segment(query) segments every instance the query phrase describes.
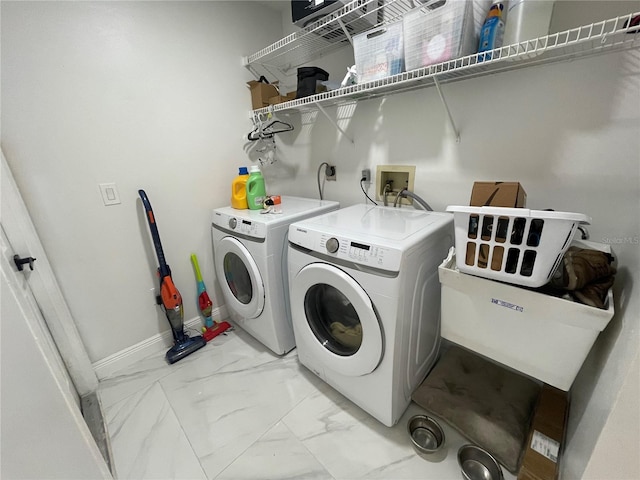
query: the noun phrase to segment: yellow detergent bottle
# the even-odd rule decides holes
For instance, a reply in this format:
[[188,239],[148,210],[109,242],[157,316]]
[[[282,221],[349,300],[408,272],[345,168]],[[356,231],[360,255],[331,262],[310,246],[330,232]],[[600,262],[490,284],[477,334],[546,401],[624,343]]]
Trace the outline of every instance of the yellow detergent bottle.
[[246,191],[246,183],[249,177],[248,171],[246,167],[240,167],[238,176],[233,180],[232,184],[231,207],[237,209],[247,209],[248,207]]

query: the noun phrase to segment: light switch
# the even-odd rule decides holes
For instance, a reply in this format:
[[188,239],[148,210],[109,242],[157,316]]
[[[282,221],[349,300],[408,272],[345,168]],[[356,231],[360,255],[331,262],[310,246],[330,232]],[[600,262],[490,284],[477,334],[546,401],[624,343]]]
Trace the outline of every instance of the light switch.
[[117,189],[116,184],[114,183],[103,183],[98,185],[100,189],[104,205],[106,206],[119,204],[121,203]]

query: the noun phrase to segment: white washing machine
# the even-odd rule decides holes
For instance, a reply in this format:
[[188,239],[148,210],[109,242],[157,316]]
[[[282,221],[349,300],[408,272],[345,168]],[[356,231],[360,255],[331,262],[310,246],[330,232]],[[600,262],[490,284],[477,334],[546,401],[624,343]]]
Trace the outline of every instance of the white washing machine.
[[213,211],[212,230],[215,270],[232,322],[245,330],[278,355],[283,355],[295,347],[288,301],[287,254],[287,237],[289,225],[293,222],[338,209],[339,202],[317,200],[287,196],[281,196],[281,213],[264,213],[260,210],[240,210],[229,207],[218,208]]
[[440,344],[440,286],[437,269],[454,242],[453,217],[449,214],[378,206],[357,205],[293,224],[289,228],[289,275],[291,312],[299,361],[330,385],[385,425],[392,426],[397,422],[410,403],[410,396],[423,380],[436,361]]

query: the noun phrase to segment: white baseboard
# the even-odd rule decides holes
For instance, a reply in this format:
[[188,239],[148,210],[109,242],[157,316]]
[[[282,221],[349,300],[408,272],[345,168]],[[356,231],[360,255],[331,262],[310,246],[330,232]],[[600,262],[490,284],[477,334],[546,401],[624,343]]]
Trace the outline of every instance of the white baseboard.
[[[95,373],[99,380],[105,379],[121,369],[132,365],[144,358],[160,350],[169,348],[173,343],[173,339],[171,330],[166,330],[118,352],[96,362],[92,364]],[[200,316],[185,321],[184,326],[185,330],[195,330],[200,331],[203,324]],[[223,305],[212,310],[212,318],[216,321],[220,321],[228,318],[226,307]]]

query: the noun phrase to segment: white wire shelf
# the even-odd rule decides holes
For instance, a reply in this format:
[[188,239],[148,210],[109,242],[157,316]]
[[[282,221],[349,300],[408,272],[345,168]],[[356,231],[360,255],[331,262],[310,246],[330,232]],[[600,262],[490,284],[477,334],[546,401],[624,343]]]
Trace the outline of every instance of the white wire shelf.
[[[387,95],[506,71],[611,52],[627,50],[640,47],[640,26],[631,26],[631,19],[639,16],[640,12],[636,12],[519,43],[502,47],[482,54],[475,54],[402,73],[371,82],[349,86],[303,98],[258,109],[253,111],[254,117],[291,109],[306,111],[324,107]],[[273,59],[281,54],[286,47],[275,48],[277,53],[264,53],[261,59],[271,54]],[[402,7],[406,6],[404,1],[400,0],[393,5]],[[339,15],[346,7],[334,14]],[[271,49],[275,44],[262,51]],[[331,19],[331,15],[322,20]],[[286,39],[281,40],[287,45]]]
[[268,70],[276,69],[284,73],[349,44],[352,36],[370,29],[378,25],[390,23],[401,19],[404,13],[413,8],[413,0],[354,0],[332,13],[298,31],[243,59],[245,66],[250,67],[256,63]]

